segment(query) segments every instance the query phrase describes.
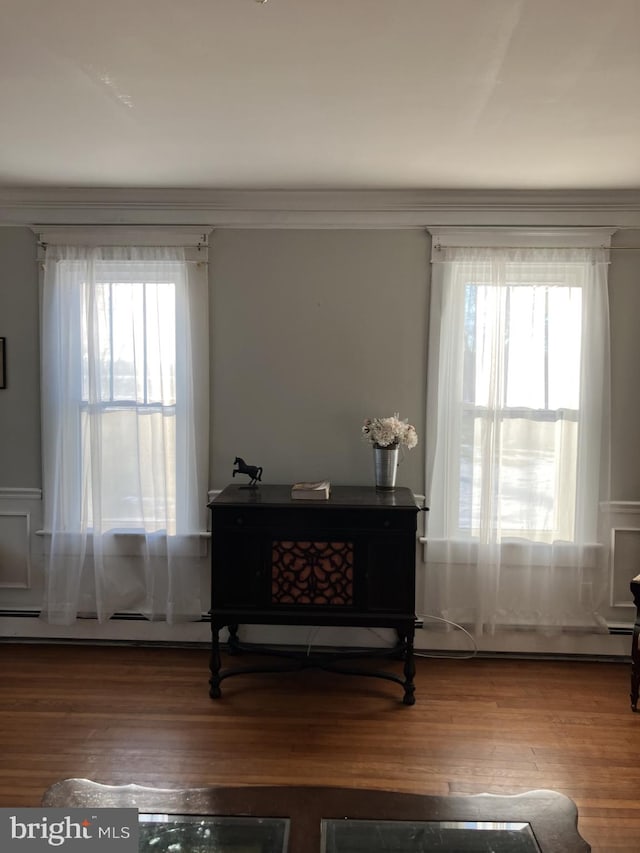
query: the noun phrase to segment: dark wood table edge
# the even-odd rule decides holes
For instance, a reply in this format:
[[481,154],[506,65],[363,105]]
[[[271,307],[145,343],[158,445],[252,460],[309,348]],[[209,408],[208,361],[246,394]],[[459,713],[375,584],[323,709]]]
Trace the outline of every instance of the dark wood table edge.
[[80,778],[71,778],[54,783],[44,794],[41,805],[45,807],[135,807],[142,813],[215,815],[290,818],[289,850],[293,853],[317,853],[320,849],[320,820],[325,819],[443,821],[484,821],[529,823],[543,853],[587,853],[592,849],[577,831],[578,814],[576,805],[569,797],[556,791],[540,789],[512,795],[481,794],[439,796],[397,792],[375,789],[309,786],[236,786],[192,788],[153,788],[133,784],[117,786],[107,785]]

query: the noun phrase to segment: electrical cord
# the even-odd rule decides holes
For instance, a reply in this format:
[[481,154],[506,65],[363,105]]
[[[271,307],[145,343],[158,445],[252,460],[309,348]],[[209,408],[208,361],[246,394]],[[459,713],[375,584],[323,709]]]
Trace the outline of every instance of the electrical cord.
[[414,651],[414,656],[418,657],[439,659],[460,660],[469,660],[475,658],[479,651],[478,646],[474,638],[469,631],[459,624],[441,617],[427,614],[420,618],[426,619],[430,619],[444,623],[462,631],[471,641],[473,649],[470,653],[454,654],[423,653]]
[[[436,659],[459,660],[469,660],[475,658],[479,651],[478,646],[474,638],[469,631],[459,624],[447,619],[433,615],[427,614],[419,618],[424,619],[430,619],[444,623],[462,631],[471,641],[474,649],[468,653],[453,654],[427,653],[416,651],[414,647],[413,657],[419,657]],[[386,639],[376,628],[369,628],[369,630],[381,639]]]
[[[427,614],[419,618],[434,620],[451,626],[463,632],[470,640],[473,646],[473,650],[469,653],[453,654],[426,653],[414,650],[414,657],[437,659],[458,660],[469,660],[475,658],[479,651],[478,646],[474,638],[469,631],[459,624],[447,619],[433,615]],[[307,649],[306,653],[307,657],[310,655],[312,646],[321,626],[315,626],[309,633],[307,643]],[[381,639],[386,642],[387,638],[380,633],[378,629],[370,627],[366,629]]]

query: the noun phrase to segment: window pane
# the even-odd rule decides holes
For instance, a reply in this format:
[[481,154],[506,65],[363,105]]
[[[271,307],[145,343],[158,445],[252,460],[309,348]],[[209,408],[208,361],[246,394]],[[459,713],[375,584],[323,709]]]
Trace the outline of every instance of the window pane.
[[511,287],[506,289],[507,309],[505,320],[506,351],[505,355],[506,387],[506,406],[523,407],[534,409],[546,409],[547,391],[547,289],[532,287]]
[[88,524],[93,527],[94,506],[98,506],[103,529],[144,527],[147,531],[164,530],[174,534],[176,522],[176,286],[174,281],[152,280],[153,266],[142,264],[105,264],[101,268],[101,280],[91,288],[84,284],[81,309],[82,327],[82,420],[83,452],[92,472],[86,483]]
[[106,401],[110,399],[126,401],[142,400],[140,379],[144,374],[144,324],[143,319],[144,297],[144,285],[140,283],[116,283],[99,285],[99,289],[109,294],[111,314],[109,320],[111,327],[111,348],[107,350],[103,359],[103,369],[111,374],[111,386],[108,393],[101,398]]
[[146,315],[146,353],[147,359],[146,388],[147,400],[151,402],[161,402],[165,405],[174,405],[176,401],[175,379],[176,375],[175,310],[175,285],[170,282],[157,282],[147,284]]
[[167,417],[161,410],[141,415],[130,409],[107,410],[101,415],[83,413],[83,435],[88,438],[90,418],[100,417],[102,433],[98,459],[93,461],[100,467],[100,492],[96,495],[91,489],[91,478],[87,484],[89,488],[88,503],[89,526],[93,526],[93,505],[95,500],[100,500],[103,531],[113,528],[138,528],[143,526],[149,532],[164,530],[171,534],[175,533],[176,511],[175,499],[176,489],[176,439],[175,416]]
[[548,318],[549,336],[549,407],[553,409],[578,409],[580,404],[580,379],[582,324],[582,290],[576,287],[555,288],[550,291],[550,305]]
[[130,281],[98,283],[93,289],[84,286],[81,310],[82,332],[82,396],[85,401],[155,403],[174,406],[176,401],[175,284],[171,282]]
[[[463,447],[461,474],[460,526],[475,536],[479,536],[483,517],[494,527],[498,527],[503,536],[524,536],[535,541],[549,542],[559,539],[570,541],[574,535],[577,443],[577,421],[536,421],[530,419],[503,418],[489,426],[485,418],[470,416],[466,419],[473,439]],[[489,429],[493,431],[500,448],[491,470],[482,462]]]
[[580,287],[506,283],[501,286],[467,284],[465,290],[465,323],[463,383],[465,405],[461,423],[460,482],[458,521],[460,530],[478,537],[483,525],[498,529],[503,536],[525,535],[534,541],[570,540],[574,537],[577,464],[577,419],[580,385],[582,304]]

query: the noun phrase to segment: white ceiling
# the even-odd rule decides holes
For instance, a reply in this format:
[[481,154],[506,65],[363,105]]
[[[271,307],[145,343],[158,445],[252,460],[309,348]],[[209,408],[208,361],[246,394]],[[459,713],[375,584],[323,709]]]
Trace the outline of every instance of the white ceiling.
[[253,0],[0,0],[0,187],[102,187],[256,189],[640,189],[640,0],[270,0],[262,4]]

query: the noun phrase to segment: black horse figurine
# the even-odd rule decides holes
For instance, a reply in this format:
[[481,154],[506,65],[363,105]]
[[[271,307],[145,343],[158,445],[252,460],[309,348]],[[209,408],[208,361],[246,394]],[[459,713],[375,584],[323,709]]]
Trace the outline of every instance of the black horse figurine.
[[237,473],[249,475],[250,479],[249,486],[255,486],[261,479],[263,468],[260,466],[247,465],[241,457],[236,457],[234,461],[234,466],[238,466],[233,468],[233,478]]

